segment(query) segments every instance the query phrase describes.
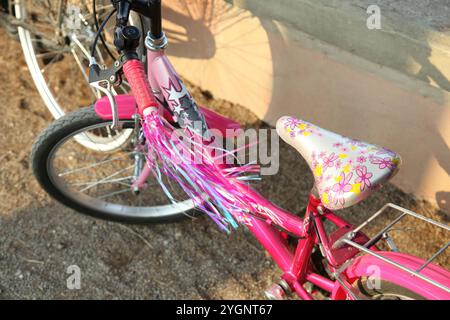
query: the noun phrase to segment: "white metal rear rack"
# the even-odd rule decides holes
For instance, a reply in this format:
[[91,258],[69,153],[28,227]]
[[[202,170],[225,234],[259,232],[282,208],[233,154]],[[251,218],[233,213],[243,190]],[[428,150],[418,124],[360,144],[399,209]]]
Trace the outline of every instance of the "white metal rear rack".
[[[369,249],[381,240],[385,240],[392,251],[398,251],[398,250],[388,233],[392,230],[393,226],[400,222],[404,217],[409,216],[423,221],[450,232],[450,227],[447,225],[421,215],[412,211],[391,203],[387,203],[378,211],[360,225],[345,235],[336,242],[334,247],[341,246],[346,244],[355,248],[364,253],[371,255],[408,273],[449,293],[450,293],[450,288],[420,273],[425,268],[440,255],[445,252],[450,245],[450,241],[448,242],[438,250],[424,263],[417,269],[413,270],[390,259],[377,253],[376,251]],[[352,241],[358,232],[372,222],[389,208],[396,210],[402,213],[363,245],[357,243]],[[346,268],[343,265],[337,272],[336,278],[339,279],[340,273]]]

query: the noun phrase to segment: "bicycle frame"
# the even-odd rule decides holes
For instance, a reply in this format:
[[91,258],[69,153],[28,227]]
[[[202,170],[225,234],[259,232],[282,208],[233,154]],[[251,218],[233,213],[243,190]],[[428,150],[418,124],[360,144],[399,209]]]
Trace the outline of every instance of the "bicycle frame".
[[[351,299],[359,299],[358,294],[352,291],[352,282],[355,278],[363,276],[364,269],[352,268],[357,262],[362,265],[370,260],[372,265],[380,262],[372,261],[368,258],[362,260],[351,261],[360,252],[354,248],[347,248],[343,250],[333,249],[334,243],[343,235],[353,229],[352,225],[329,210],[323,207],[319,198],[314,196],[314,191],[310,195],[305,215],[303,219],[276,206],[261,195],[243,183],[240,187],[252,200],[251,206],[254,210],[255,215],[246,215],[244,223],[268,252],[283,272],[281,277],[303,300],[312,300],[312,295],[304,289],[303,283],[307,281],[330,293],[332,299],[344,298]],[[152,91],[161,101],[165,99],[173,109],[166,89],[171,85],[178,84],[176,90],[181,91],[185,89],[176,72],[163,50],[156,51],[148,50],[148,80]],[[419,279],[405,278],[400,270],[385,267],[394,282],[399,279],[405,287],[424,288],[422,294],[431,298],[450,298],[449,294],[431,286]],[[334,281],[314,272],[310,260],[315,246],[320,247],[331,273],[340,276]],[[204,108],[200,108],[209,126],[225,133],[226,129],[238,129],[238,125],[232,121]],[[135,98],[131,96],[120,96],[116,98],[120,118],[131,119],[137,111]],[[108,100],[104,98],[95,103],[97,114],[104,119],[111,119],[111,110]],[[136,183],[141,188],[150,174],[150,170],[146,166]],[[325,230],[324,223],[327,219],[339,229],[330,236]],[[364,234],[360,233],[353,241],[362,245],[369,239]],[[289,234],[299,239],[295,248],[291,247],[287,240]],[[390,256],[396,261],[401,261],[405,264],[410,263],[406,256]],[[436,278],[431,266],[422,272]],[[389,255],[389,252],[379,252],[380,255]],[[171,117],[166,112],[164,117]],[[346,270],[342,272],[343,265]]]

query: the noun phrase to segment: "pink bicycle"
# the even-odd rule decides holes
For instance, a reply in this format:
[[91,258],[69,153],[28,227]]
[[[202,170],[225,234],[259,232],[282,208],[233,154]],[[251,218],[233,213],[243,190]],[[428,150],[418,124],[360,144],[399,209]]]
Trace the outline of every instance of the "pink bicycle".
[[[448,231],[449,226],[389,203],[359,226],[353,226],[331,211],[346,208],[363,200],[396,173],[400,165],[400,157],[391,150],[341,136],[295,118],[283,117],[277,122],[277,133],[305,158],[314,174],[315,180],[304,217],[300,218],[274,205],[249,187],[248,183],[258,168],[254,164],[242,165],[224,164],[218,150],[231,157],[233,152],[220,149],[204,131],[213,128],[225,137],[239,128],[238,124],[196,104],[165,55],[167,40],[161,28],[161,2],[157,0],[116,0],[110,17],[116,12],[115,45],[121,56],[110,69],[101,69],[92,58],[90,69],[90,84],[107,95],[94,105],[66,115],[52,123],[37,139],[32,152],[33,171],[41,186],[55,199],[80,212],[99,218],[125,222],[155,223],[182,217],[195,208],[205,212],[225,231],[243,224],[255,235],[283,272],[280,281],[266,292],[267,298],[282,299],[288,292],[296,292],[301,299],[310,300],[314,297],[304,286],[307,282],[321,289],[323,294],[330,299],[450,299],[450,272],[431,262],[448,248],[448,243],[426,260],[398,252],[388,232],[407,215]],[[143,63],[136,52],[141,36],[138,29],[127,24],[131,10],[151,19],[151,29],[145,40],[148,53]],[[400,215],[370,239],[362,230],[389,208],[400,211]],[[134,94],[113,96],[111,87],[127,80]],[[109,141],[116,139],[121,150],[102,150],[101,137]],[[187,140],[197,141],[196,148],[187,147],[180,138],[173,138],[174,130],[181,130]],[[98,148],[86,149],[78,142],[84,139],[98,144]],[[382,252],[376,244],[384,240],[392,250]],[[326,220],[335,225],[335,231],[328,233],[323,225]],[[94,47],[108,19],[104,19],[94,43]],[[191,156],[200,156],[201,162],[191,160]]]

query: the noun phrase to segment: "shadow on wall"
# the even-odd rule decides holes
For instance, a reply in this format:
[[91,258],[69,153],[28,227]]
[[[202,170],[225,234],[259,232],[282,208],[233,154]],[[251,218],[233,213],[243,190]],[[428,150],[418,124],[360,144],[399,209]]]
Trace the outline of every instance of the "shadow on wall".
[[[227,90],[235,93],[235,100],[251,108],[254,99],[262,99],[268,107],[261,117],[271,123],[280,116],[280,104],[284,111],[345,135],[372,142],[397,140],[401,142],[392,141],[388,147],[403,153],[415,144],[428,145],[426,152],[416,153],[413,159],[409,157],[404,169],[409,175],[407,183],[411,190],[425,188],[430,179],[437,178],[427,168],[435,161],[450,176],[450,150],[439,128],[443,129],[443,123],[437,123],[444,115],[445,96],[437,88],[433,98],[410,94],[412,90],[407,91],[389,81],[382,80],[357,72],[327,57],[327,53],[302,48],[299,44],[302,40],[287,25],[259,16],[257,12],[250,12],[228,5],[219,0],[201,1],[172,0],[165,3],[164,15],[170,23],[167,34],[170,38],[169,54],[174,57],[187,58],[183,63],[195,63],[196,84],[209,89],[212,73],[221,79],[211,79]],[[416,39],[420,50],[414,50],[404,58],[404,65],[408,66],[412,60],[421,66],[416,74],[418,78],[428,83],[434,82],[442,88],[450,88],[450,81],[431,62],[432,49],[426,39]],[[434,195],[440,208],[450,212],[450,193],[446,189]],[[422,108],[425,119],[419,120],[398,107],[398,101],[411,108]],[[239,30],[235,25],[245,21],[250,27]],[[342,93],[342,87],[351,88],[351,95]],[[386,129],[380,130],[375,125],[386,122]],[[323,92],[328,92],[330,97],[339,97],[335,100],[326,97]],[[390,126],[389,123],[402,123],[402,126]],[[233,36],[226,34],[233,27]],[[377,95],[383,96],[376,99],[367,99]],[[391,139],[396,136],[407,137],[402,139]],[[193,78],[188,74],[184,74],[189,80]],[[411,145],[405,146],[405,141],[409,141]],[[300,109],[301,104],[309,107]],[[195,62],[187,59],[203,60]],[[421,174],[411,174],[420,170]],[[250,75],[245,68],[252,70]]]
[[[450,82],[442,72],[431,62],[432,50],[430,46],[426,46],[425,54],[418,54],[420,51],[411,51],[411,55],[405,59],[412,58],[420,67],[416,75],[418,78],[427,83],[435,83],[441,88],[445,89],[450,88]],[[435,157],[442,169],[450,176],[450,150],[448,145],[437,128],[443,125],[442,123],[436,123],[434,134],[435,142],[430,150],[430,154],[424,154],[423,159],[424,163],[430,155]],[[440,191],[436,193],[436,201],[439,207],[443,210],[450,213],[450,192],[446,191]],[[425,39],[418,39],[420,43],[428,44],[428,40],[424,38]],[[441,95],[441,101],[445,103],[444,99]]]
[[[418,78],[428,83],[434,82],[441,88],[450,88],[450,82],[440,70],[434,66],[434,65],[430,60],[432,54],[432,50],[429,45],[426,51],[427,55],[415,55],[415,51],[411,52],[411,58],[421,66],[417,74]],[[438,132],[438,127],[443,124],[438,122],[434,128],[435,132],[434,136],[436,142],[433,149],[430,149],[430,155],[424,154],[424,160],[431,155],[435,157],[442,169],[450,176],[450,151],[449,147],[439,131]],[[443,210],[450,213],[450,192],[446,191],[440,191],[436,193],[436,201],[439,207]],[[423,42],[428,43],[426,38]],[[432,72],[427,72],[427,70],[432,70]]]
[[[207,6],[203,6],[201,15],[204,19],[199,20],[193,19],[190,12],[191,8],[183,1],[183,6],[187,15],[178,12],[169,7],[164,7],[164,19],[173,23],[172,26],[164,29],[165,33],[170,39],[170,54],[174,56],[179,56],[194,59],[209,59],[214,57],[216,52],[216,43],[213,35],[211,31],[211,19],[207,18],[213,14]],[[186,44],[188,43],[193,46],[198,46],[202,50],[186,50]],[[179,28],[172,27],[174,26],[179,26]],[[187,28],[183,26],[190,26]]]
[[[434,158],[449,177],[450,175],[450,149],[438,128],[444,129],[441,119],[445,111],[443,105],[447,103],[445,95],[435,88],[438,103],[434,104],[435,110],[430,110],[434,115],[434,126],[425,125],[425,128],[417,128],[412,127],[406,133],[402,127],[389,126],[389,119],[386,117],[386,126],[391,136],[409,136],[402,141],[407,140],[412,143],[408,148],[412,148],[415,143],[427,145],[427,152],[422,152],[414,159],[408,159],[416,162],[418,168],[422,169],[420,174],[415,174],[409,184],[415,186],[419,189],[431,179],[436,177],[427,172],[427,167]],[[290,73],[291,65],[287,64],[285,52],[289,52],[293,49],[289,33],[285,33],[287,29],[279,30],[276,24],[269,20],[262,20],[261,25],[268,31],[269,43],[272,48],[274,75]],[[434,82],[442,88],[450,88],[450,82],[430,61],[432,50],[428,45],[425,55],[416,53],[420,51],[412,51],[410,56],[404,56],[405,65],[409,64],[411,59],[421,66],[416,77],[428,83]],[[350,107],[351,113],[346,115],[353,118],[355,122],[346,122],[349,134],[358,138],[369,141],[371,137],[358,136],[362,129],[357,119],[368,119],[367,111],[363,108],[356,108]],[[290,88],[291,93],[286,92],[287,85],[282,77],[273,77],[277,80],[273,84],[273,96],[286,95],[290,96],[301,95],[304,91],[306,97],[311,86],[302,88],[301,85]],[[329,105],[317,105],[313,107],[322,112],[331,112],[332,116],[324,121],[329,125],[336,121],[343,120],[339,115],[339,106],[331,100]],[[344,82],[348,80],[337,78],[341,73],[330,74],[328,83],[314,82],[312,84],[321,88],[315,91],[317,95],[333,89],[335,83]],[[435,194],[436,202],[441,209],[450,213],[450,191],[440,191]],[[278,101],[273,98],[267,113],[267,117],[272,117],[273,113],[277,114]],[[364,96],[367,89],[355,82],[353,86],[355,96]],[[304,110],[305,117],[318,118],[323,121],[324,116],[317,116],[315,111]],[[397,106],[393,103],[382,106],[393,111]],[[385,113],[373,114],[374,117],[391,116],[389,111]],[[421,107],[415,100],[411,100],[411,107]],[[420,119],[410,119],[411,123],[421,124]],[[428,44],[427,39],[416,39],[423,44]],[[422,133],[422,129],[428,130],[426,138]],[[403,118],[403,114],[399,114],[395,117]],[[386,98],[386,102],[394,100]],[[273,31],[278,29],[278,35]],[[351,99],[344,101],[352,103]],[[284,37],[284,42],[279,42]],[[429,70],[434,72],[425,72]]]

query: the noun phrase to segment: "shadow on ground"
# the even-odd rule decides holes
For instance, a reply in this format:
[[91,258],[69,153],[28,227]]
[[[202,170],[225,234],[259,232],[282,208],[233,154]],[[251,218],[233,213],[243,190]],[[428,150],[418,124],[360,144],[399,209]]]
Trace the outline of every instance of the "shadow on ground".
[[[153,226],[128,226],[100,221],[78,215],[60,205],[52,204],[46,207],[26,209],[12,214],[13,219],[2,219],[2,230],[0,249],[1,298],[67,298],[110,299],[114,298],[155,299],[185,299],[262,298],[260,291],[268,285],[275,266],[270,262],[251,235],[243,230],[228,236],[217,230],[208,220],[201,218],[191,221]],[[80,266],[82,276],[81,289],[72,291],[66,288],[66,270],[69,265]]]

